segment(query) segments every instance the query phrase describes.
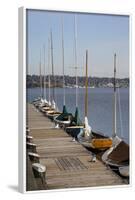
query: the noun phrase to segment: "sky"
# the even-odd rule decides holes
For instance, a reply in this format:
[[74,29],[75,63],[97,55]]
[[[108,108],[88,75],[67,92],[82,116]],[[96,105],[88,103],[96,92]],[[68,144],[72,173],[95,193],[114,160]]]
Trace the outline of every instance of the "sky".
[[[45,66],[46,74],[51,74],[51,62],[48,55],[50,52],[49,42],[48,41],[50,37],[50,30],[52,31],[53,51],[54,73],[56,75],[62,75],[62,68],[63,70],[62,61],[62,20],[63,22],[64,53],[64,61],[65,75],[75,76],[75,34],[74,28],[75,30],[74,20],[76,15],[76,29],[77,63],[78,70],[77,71],[78,76],[85,76],[85,53],[88,48],[88,75],[94,77],[94,76],[101,77],[113,77],[113,64],[114,52],[117,56],[117,78],[124,78],[129,77],[129,16],[111,15],[100,14],[80,13],[63,12],[51,11],[31,10],[27,10],[27,64],[28,74],[39,74],[40,52],[41,54],[42,72],[43,74],[43,69],[44,57],[45,59]],[[45,47],[45,53],[43,52]]]

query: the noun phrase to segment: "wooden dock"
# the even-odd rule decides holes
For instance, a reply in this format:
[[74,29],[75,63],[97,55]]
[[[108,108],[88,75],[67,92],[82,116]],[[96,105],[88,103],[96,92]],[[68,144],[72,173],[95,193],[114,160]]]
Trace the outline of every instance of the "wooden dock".
[[[47,187],[43,187],[41,183],[37,185],[37,189],[56,189],[85,187],[100,186],[121,185],[125,184],[122,178],[112,171],[100,161],[98,160],[95,162],[90,162],[93,155],[77,142],[78,141],[73,142],[71,137],[61,129],[54,129],[54,123],[52,122],[40,112],[36,110],[36,109],[32,104],[28,104],[27,121],[28,125],[30,129],[30,135],[33,136],[33,141],[37,146],[37,152],[40,156],[40,163],[46,166],[47,171],[46,172],[46,179]],[[31,179],[31,176],[27,176],[27,179]],[[33,181],[27,180],[28,183]],[[29,191],[29,185],[27,185],[28,189]]]

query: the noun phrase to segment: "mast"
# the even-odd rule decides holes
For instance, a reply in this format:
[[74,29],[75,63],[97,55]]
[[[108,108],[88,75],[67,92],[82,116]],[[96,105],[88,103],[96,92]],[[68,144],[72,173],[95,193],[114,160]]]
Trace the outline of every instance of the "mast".
[[52,93],[53,91],[52,96],[54,102],[55,99],[55,90],[54,89],[55,85],[54,82],[55,84],[54,77],[54,69],[53,56],[53,46],[52,35],[52,31],[50,31],[51,41],[51,57],[52,71],[52,75],[53,85],[53,89]]
[[77,68],[78,68],[77,65],[77,17],[75,14],[74,21],[74,34],[75,48],[75,69],[76,83],[76,106],[75,115],[75,119],[74,120],[77,126],[80,124],[79,114],[78,105],[78,83]]
[[64,41],[63,28],[63,18],[62,21],[62,59],[63,73],[63,105],[65,105],[65,80],[64,67],[64,63],[65,65],[64,60]]
[[116,52],[114,55],[114,107],[113,111],[114,109],[113,114],[113,135],[111,136],[115,137],[116,135],[117,130],[115,129],[117,129],[116,124]]
[[78,84],[77,69],[77,17],[75,14],[74,23],[74,35],[75,49],[75,69],[76,83],[76,109],[78,106]]
[[46,81],[45,74],[45,44],[43,48],[44,50],[44,71],[43,82],[43,86],[44,90],[43,91],[43,96],[45,100],[46,98],[46,86],[45,79]]
[[40,52],[40,58],[39,65],[39,69],[40,83],[40,95],[42,99],[42,82],[41,69],[41,49]]
[[88,135],[90,139],[91,137],[92,130],[88,122],[88,50],[86,50],[86,72],[85,87],[85,123],[84,121],[85,133],[84,131],[86,138]]
[[86,72],[85,85],[85,117],[87,117],[88,111],[88,50],[86,50]]
[[48,37],[48,100],[50,104],[50,40]]

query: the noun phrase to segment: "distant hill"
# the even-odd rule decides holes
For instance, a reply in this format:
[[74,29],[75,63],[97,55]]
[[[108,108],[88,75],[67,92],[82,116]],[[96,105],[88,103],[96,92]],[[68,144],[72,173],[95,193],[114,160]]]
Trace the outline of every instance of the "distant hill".
[[[113,78],[101,77],[103,78],[97,77],[88,77],[88,87],[113,87]],[[26,82],[27,88],[40,87],[40,76],[34,75],[27,75],[26,80]],[[53,81],[53,77],[51,75],[50,78],[51,87],[63,87],[63,76],[57,75],[56,75]],[[121,78],[116,79],[116,86],[119,87],[129,87],[129,78]],[[66,75],[65,78],[65,86],[68,87],[75,87],[75,83],[76,83],[75,77]],[[85,85],[85,77],[78,76],[78,86],[80,87],[84,87]],[[47,77],[46,75],[45,80],[46,87],[48,87],[48,75]],[[43,83],[43,75],[42,77],[42,85]]]

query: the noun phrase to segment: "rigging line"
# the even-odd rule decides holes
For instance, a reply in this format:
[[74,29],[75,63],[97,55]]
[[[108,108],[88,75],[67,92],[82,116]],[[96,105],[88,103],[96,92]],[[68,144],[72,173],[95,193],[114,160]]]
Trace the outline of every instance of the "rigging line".
[[124,138],[123,129],[122,116],[122,111],[121,104],[120,93],[119,86],[118,89],[118,100],[119,110],[120,124],[120,134],[122,135],[120,135],[123,140]]

